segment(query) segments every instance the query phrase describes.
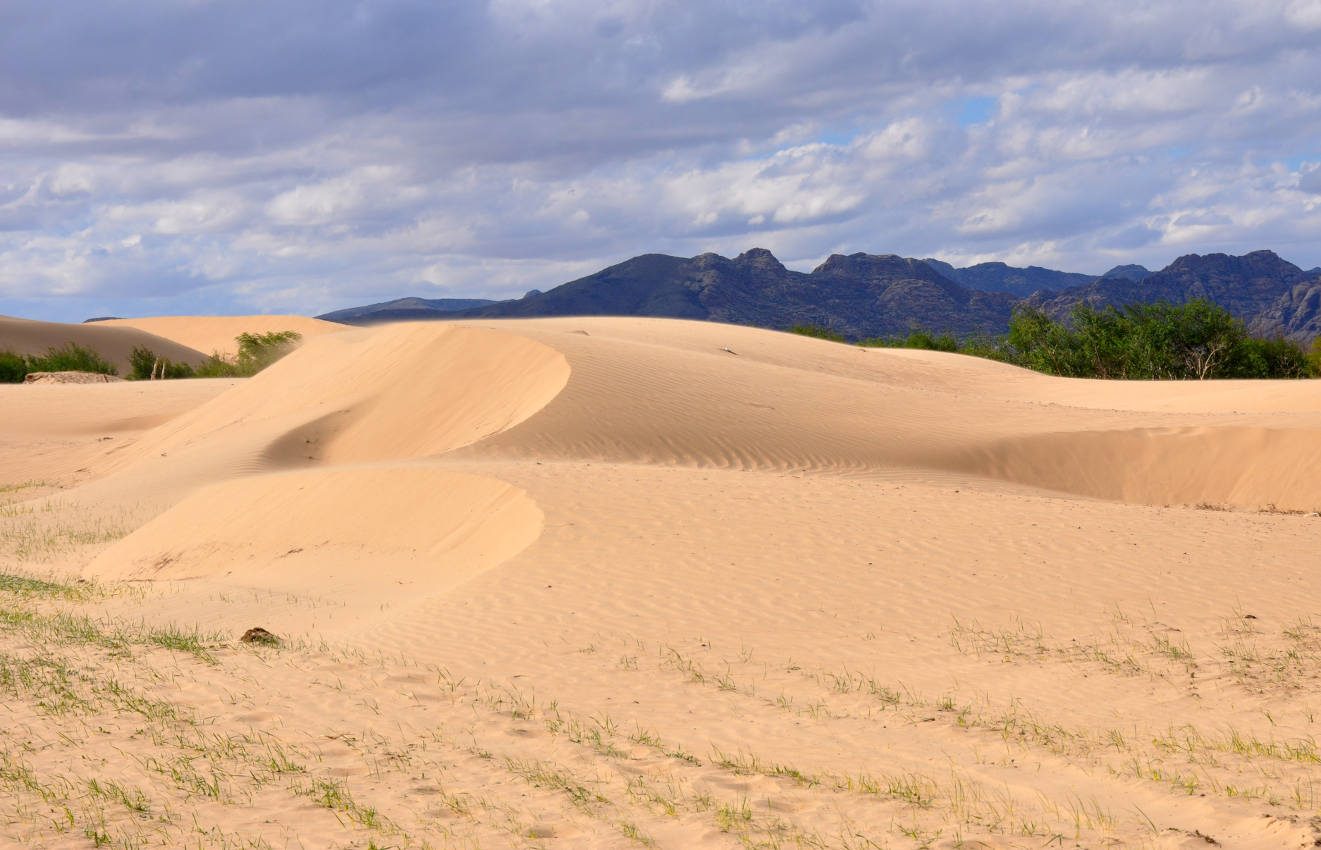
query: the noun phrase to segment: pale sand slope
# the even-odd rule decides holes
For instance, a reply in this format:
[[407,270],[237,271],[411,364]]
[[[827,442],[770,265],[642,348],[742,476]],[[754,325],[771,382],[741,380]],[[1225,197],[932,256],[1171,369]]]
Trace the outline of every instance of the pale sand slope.
[[236,337],[242,333],[262,334],[292,330],[300,334],[304,339],[345,329],[345,325],[301,316],[264,314],[241,316],[170,316],[114,319],[96,323],[101,325],[133,328],[166,338],[209,355],[214,353],[228,357],[237,353]]
[[[1273,511],[1321,508],[1321,382],[1125,384],[1058,380],[959,356],[853,348],[771,332],[701,323],[598,318],[384,326],[321,336],[251,381],[81,387],[47,408],[7,390],[2,459],[24,459],[22,480],[82,483],[49,496],[50,486],[0,490],[0,572],[84,573],[108,584],[72,589],[0,582],[0,757],[0,835],[42,846],[86,846],[99,839],[170,846],[955,847],[1304,847],[1321,838],[1317,682],[1321,669],[1321,592],[1315,579],[1321,518]],[[309,641],[272,651],[239,647],[233,635],[254,624]],[[158,627],[171,621],[225,632],[203,650]],[[37,460],[23,453],[63,430],[70,437]],[[92,632],[56,611],[110,617]]]
[[0,351],[7,350],[26,355],[44,355],[51,347],[62,347],[71,342],[80,346],[91,349],[116,366],[122,375],[129,371],[129,357],[135,347],[146,348],[169,360],[196,365],[206,359],[203,353],[167,335],[159,335],[148,330],[128,327],[110,327],[108,323],[70,324],[47,322],[0,316]]

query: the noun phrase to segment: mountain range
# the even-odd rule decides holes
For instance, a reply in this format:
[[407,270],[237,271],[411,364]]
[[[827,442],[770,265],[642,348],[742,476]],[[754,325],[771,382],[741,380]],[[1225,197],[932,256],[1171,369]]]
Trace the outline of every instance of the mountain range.
[[379,322],[436,318],[436,314],[449,313],[486,306],[498,302],[488,299],[425,299],[417,297],[407,297],[399,299],[333,311],[315,318],[347,324],[366,324]]
[[1099,277],[1035,267],[1019,268],[996,262],[957,268],[940,260],[869,254],[833,255],[809,273],[789,270],[766,249],[753,248],[731,259],[710,252],[686,259],[657,253],[641,255],[544,292],[534,290],[521,298],[503,301],[407,298],[327,313],[317,318],[352,324],[404,319],[611,315],[631,315],[697,319],[774,328],[808,324],[829,328],[851,339],[898,335],[919,328],[959,335],[1004,333],[1016,306],[1029,306],[1062,319],[1079,303],[1100,307],[1161,300],[1179,303],[1196,297],[1211,300],[1245,321],[1256,335],[1286,337],[1305,344],[1321,335],[1321,268],[1305,271],[1264,249],[1241,256],[1187,254],[1157,272],[1138,265],[1119,265]]

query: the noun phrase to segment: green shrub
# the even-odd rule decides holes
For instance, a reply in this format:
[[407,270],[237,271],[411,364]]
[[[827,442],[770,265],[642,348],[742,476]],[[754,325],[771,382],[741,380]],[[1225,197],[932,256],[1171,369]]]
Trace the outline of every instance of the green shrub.
[[255,374],[288,354],[301,338],[301,334],[291,330],[259,334],[241,333],[235,338],[238,345],[237,362],[240,370],[248,374]]
[[0,383],[22,383],[28,371],[26,358],[9,350],[0,350]]
[[238,354],[233,358],[227,358],[214,352],[194,373],[198,377],[250,377],[291,352],[302,335],[297,332],[288,330],[261,334],[241,333],[235,338],[238,345]]
[[1309,362],[1308,355],[1297,345],[1285,339],[1263,339],[1249,338],[1243,342],[1235,352],[1227,367],[1228,377],[1243,378],[1305,378],[1316,374]]
[[962,344],[958,338],[948,333],[937,335],[927,329],[915,328],[905,336],[878,337],[861,340],[858,344],[865,347],[905,348],[949,352],[958,352],[962,350]]
[[1202,298],[1176,305],[1165,302],[1130,305],[1122,310],[1079,305],[1071,312],[1069,324],[1054,321],[1039,310],[1025,309],[1014,312],[1007,340],[1011,362],[1053,375],[1115,379],[1293,378],[1308,375],[1307,359],[1299,347],[1286,340],[1263,340],[1249,336],[1243,323],[1223,308]]
[[188,363],[176,363],[165,358],[160,358],[150,349],[143,347],[135,347],[130,355],[130,372],[127,378],[136,380],[189,378],[194,376],[194,369]]
[[790,333],[836,342],[845,342],[844,336],[828,328],[812,324],[798,324],[788,329]]
[[83,371],[117,376],[118,371],[117,367],[105,360],[96,352],[68,341],[64,346],[48,348],[46,354],[41,356],[28,356],[27,367],[29,372]]

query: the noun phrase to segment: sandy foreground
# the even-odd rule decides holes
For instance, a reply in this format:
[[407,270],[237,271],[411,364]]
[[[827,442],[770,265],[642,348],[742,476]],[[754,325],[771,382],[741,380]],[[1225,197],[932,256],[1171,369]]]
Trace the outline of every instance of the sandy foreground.
[[[0,388],[0,845],[48,847],[367,847],[1302,848],[1321,842],[1321,382],[1114,383],[1060,380],[957,355],[858,348],[747,328],[665,320],[577,318],[505,322],[400,324],[306,335],[301,349],[253,379]],[[195,348],[249,329],[239,320],[170,320],[138,327]],[[253,625],[283,638],[274,648],[237,641]]]

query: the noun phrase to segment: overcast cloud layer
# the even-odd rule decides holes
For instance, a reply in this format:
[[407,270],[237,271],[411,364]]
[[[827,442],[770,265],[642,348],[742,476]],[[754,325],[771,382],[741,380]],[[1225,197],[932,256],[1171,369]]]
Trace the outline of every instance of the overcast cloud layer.
[[1305,267],[1321,265],[1321,0],[1078,3],[1067,0],[972,2],[668,2],[664,0],[513,0],[422,2],[399,0],[153,0],[45,3],[18,0],[0,5],[0,312],[68,322],[99,314],[315,312],[403,295],[508,297],[568,280],[642,252],[736,254],[752,246],[768,247],[790,267],[808,269],[830,253],[862,251],[940,257],[960,265],[992,259],[1095,273],[1125,261],[1159,268],[1181,254],[1268,248]]

